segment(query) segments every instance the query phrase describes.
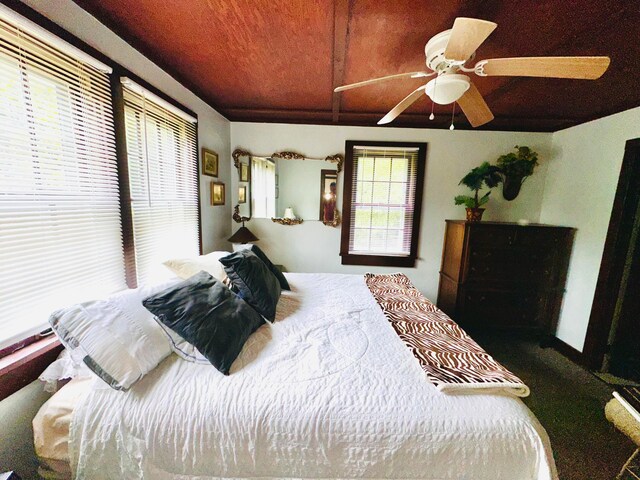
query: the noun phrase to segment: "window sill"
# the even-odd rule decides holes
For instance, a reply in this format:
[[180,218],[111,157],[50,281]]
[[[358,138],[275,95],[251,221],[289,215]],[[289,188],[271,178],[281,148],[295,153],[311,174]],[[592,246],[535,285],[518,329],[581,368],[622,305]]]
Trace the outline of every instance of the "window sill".
[[353,265],[398,267],[411,268],[415,267],[415,258],[411,256],[396,256],[374,255],[364,255],[342,254],[342,265]]
[[43,370],[56,359],[63,347],[55,336],[51,336],[30,344],[0,359],[0,400],[2,400],[38,378]]

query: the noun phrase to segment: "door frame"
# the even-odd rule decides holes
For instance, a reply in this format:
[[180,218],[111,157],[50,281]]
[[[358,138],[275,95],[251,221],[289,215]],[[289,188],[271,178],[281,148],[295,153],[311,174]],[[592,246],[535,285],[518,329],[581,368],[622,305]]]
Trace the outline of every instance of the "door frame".
[[626,142],[624,155],[611,215],[588,327],[582,356],[587,367],[599,371],[608,348],[608,339],[619,294],[637,206],[640,201],[640,137]]

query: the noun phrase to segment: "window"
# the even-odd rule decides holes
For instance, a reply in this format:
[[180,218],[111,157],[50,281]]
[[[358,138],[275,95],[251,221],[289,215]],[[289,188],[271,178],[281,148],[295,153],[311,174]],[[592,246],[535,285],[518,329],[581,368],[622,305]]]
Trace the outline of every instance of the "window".
[[275,182],[276,168],[275,163],[271,159],[256,157],[251,157],[251,190],[252,216],[256,218],[271,218],[276,216],[275,207],[275,190],[276,186]]
[[343,198],[344,226],[342,230],[341,253],[343,264],[413,267],[416,260],[426,154],[426,143],[411,143],[347,141],[345,165],[345,194]]
[[46,328],[49,314],[56,308],[102,296],[127,287],[125,283],[117,168],[109,73],[110,68],[69,47],[59,48],[61,42],[0,5],[0,169],[0,349]]
[[195,256],[200,252],[197,139],[196,120],[151,93],[128,79],[123,79],[125,124],[130,196],[137,284],[150,282],[162,267],[161,263],[170,258]]

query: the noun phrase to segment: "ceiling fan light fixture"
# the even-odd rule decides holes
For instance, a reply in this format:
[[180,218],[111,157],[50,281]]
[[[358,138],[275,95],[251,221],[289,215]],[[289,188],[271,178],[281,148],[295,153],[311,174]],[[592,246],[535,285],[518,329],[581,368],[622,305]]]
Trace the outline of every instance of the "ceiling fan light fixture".
[[[434,102],[441,105],[446,105],[457,101],[470,87],[470,80],[468,76],[460,74],[444,74],[428,82],[425,88],[425,92],[432,100]],[[437,80],[437,89],[435,88]]]

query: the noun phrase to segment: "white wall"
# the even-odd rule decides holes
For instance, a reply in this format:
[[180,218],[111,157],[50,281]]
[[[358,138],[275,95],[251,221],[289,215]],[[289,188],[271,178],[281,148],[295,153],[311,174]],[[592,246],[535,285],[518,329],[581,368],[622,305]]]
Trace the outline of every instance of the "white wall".
[[[101,23],[71,0],[22,0],[28,5],[74,35],[139,76],[198,115],[198,132],[200,147],[206,147],[219,153],[219,180],[229,185],[231,172],[229,138],[229,123],[226,119]],[[205,253],[213,250],[228,249],[230,245],[226,241],[230,234],[231,200],[228,188],[226,206],[210,206],[210,183],[212,177],[200,176],[203,248]]]
[[578,350],[582,350],[586,333],[601,260],[626,141],[640,136],[640,107],[554,133],[552,143],[552,153],[547,172],[540,219],[542,223],[561,224],[577,228],[562,311],[557,332],[558,337]]
[[[345,140],[427,141],[427,161],[418,260],[415,269],[403,269],[418,288],[434,301],[436,297],[444,231],[445,219],[464,219],[464,207],[454,205],[452,197],[465,192],[466,188],[458,186],[459,180],[473,167],[484,161],[495,161],[499,155],[506,153],[516,145],[529,145],[540,153],[541,166],[525,184],[519,197],[512,202],[506,202],[496,188],[483,218],[490,220],[513,221],[524,218],[534,222],[539,220],[545,174],[551,143],[551,133],[533,133],[461,131],[390,128],[247,123],[232,122],[231,127],[231,146],[244,148],[258,155],[267,155],[276,151],[291,150],[313,157],[321,157],[337,153],[344,153]],[[359,273],[369,271],[398,271],[397,268],[383,268],[342,266],[339,255],[340,229],[328,227],[317,221],[306,220],[301,226],[283,226],[264,219],[253,219],[246,224],[260,239],[259,244],[276,263],[284,265],[289,272],[328,272]],[[341,210],[340,191],[338,204]],[[317,186],[312,194],[317,195]]]

